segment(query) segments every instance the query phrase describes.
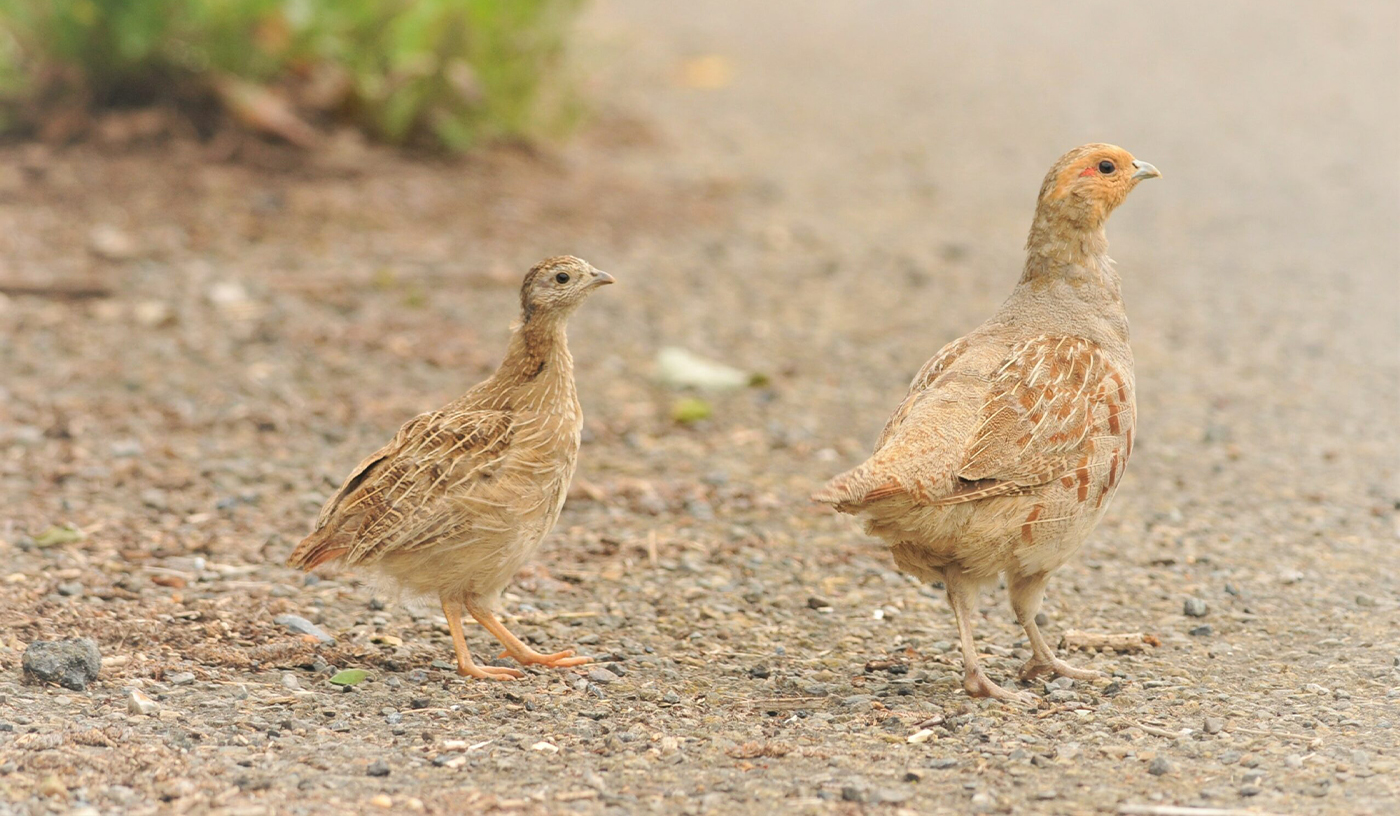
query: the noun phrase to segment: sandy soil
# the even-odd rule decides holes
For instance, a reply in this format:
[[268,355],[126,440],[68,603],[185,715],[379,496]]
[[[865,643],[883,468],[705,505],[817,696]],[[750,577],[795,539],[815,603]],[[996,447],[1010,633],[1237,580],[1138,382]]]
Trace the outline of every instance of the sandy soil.
[[[706,3],[679,17],[669,4],[605,0],[589,12],[578,53],[599,120],[566,146],[532,155],[504,150],[452,163],[355,148],[316,158],[267,147],[218,163],[196,144],[0,149],[0,282],[106,290],[100,297],[10,294],[0,307],[0,813],[715,812],[1111,813],[1126,805],[1178,804],[1289,813],[1383,814],[1400,803],[1400,479],[1400,287],[1400,68],[1392,3],[993,4],[931,10],[923,3]],[[859,460],[922,360],[985,317],[1014,283],[1034,194],[1045,168],[1067,147],[1096,140],[1118,142],[1166,173],[1137,191],[1109,228],[1133,323],[1140,401],[1138,453],[1106,522],[1050,586],[1048,631],[1146,632],[1162,644],[1142,654],[1073,656],[1113,674],[1112,683],[1036,689],[1045,702],[1033,713],[963,696],[951,616],[938,591],[897,575],[882,547],[804,497],[828,476]],[[331,570],[308,579],[279,566],[339,477],[416,412],[443,404],[490,371],[502,349],[518,277],[538,257],[578,253],[619,278],[575,318],[571,335],[588,427],[574,494],[542,555],[506,597],[510,622],[534,642],[598,655],[598,669],[533,673],[518,684],[465,683],[455,675],[442,616],[379,599],[359,575]],[[652,382],[652,359],[673,344],[767,375],[768,385],[712,397],[714,418],[685,428],[669,419],[677,394]],[[22,683],[20,656],[30,641],[80,635],[98,642],[103,672],[84,692]],[[1027,652],[1003,596],[984,596],[977,628],[992,677],[1008,680]],[[273,620],[291,612],[317,622],[337,643],[313,646]],[[370,678],[344,691],[326,681],[343,667],[367,668]],[[157,702],[153,715],[128,712],[132,688]],[[1186,599],[1205,601],[1205,617],[1183,615]]]

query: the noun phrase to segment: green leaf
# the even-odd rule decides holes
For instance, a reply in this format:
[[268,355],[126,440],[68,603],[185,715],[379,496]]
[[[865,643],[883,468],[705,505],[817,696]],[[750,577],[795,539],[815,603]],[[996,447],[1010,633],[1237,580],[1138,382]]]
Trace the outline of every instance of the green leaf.
[[671,416],[673,420],[685,424],[697,422],[713,416],[713,407],[709,402],[698,398],[683,398],[676,401],[671,407]]
[[80,530],[71,524],[67,524],[60,526],[52,526],[34,538],[36,546],[43,548],[74,543],[81,541],[85,538],[85,534]]
[[369,676],[368,671],[361,669],[345,669],[332,676],[329,682],[336,685],[345,686],[352,686],[361,682]]

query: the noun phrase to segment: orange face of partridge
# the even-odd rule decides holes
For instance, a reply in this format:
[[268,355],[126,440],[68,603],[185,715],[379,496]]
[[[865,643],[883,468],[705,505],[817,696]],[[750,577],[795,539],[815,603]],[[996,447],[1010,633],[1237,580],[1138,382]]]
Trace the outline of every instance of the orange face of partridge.
[[1090,228],[1099,226],[1142,179],[1160,177],[1160,172],[1149,163],[1137,160],[1123,148],[1106,144],[1089,144],[1067,153],[1049,172],[1042,187],[1038,205],[1043,210],[1048,209]]

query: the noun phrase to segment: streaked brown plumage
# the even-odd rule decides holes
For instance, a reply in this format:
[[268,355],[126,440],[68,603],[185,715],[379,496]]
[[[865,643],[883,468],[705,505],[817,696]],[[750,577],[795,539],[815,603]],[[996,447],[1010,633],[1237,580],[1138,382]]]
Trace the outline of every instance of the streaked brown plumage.
[[502,642],[507,653],[522,663],[566,667],[588,662],[570,650],[550,655],[536,653],[507,630],[493,614],[501,590],[532,556],[559,516],[577,460],[582,420],[565,333],[566,317],[599,286],[614,280],[576,257],[563,256],[544,260],[529,271],[521,288],[521,319],[514,329],[503,363],[492,376],[443,409],[420,415],[403,426],[392,441],[360,463],[324,507],[311,534],[295,548],[288,565],[307,570],[339,557],[352,566],[368,566],[386,575],[412,594],[437,597],[447,618],[462,675],[503,680],[521,677],[519,670],[474,664],[461,630],[464,610]]
[[1092,143],[1068,152],[1053,166],[1043,182],[1027,244],[1027,259],[1021,280],[996,314],[973,332],[945,346],[919,371],[865,463],[831,480],[813,499],[862,518],[868,533],[887,540],[898,568],[925,581],[943,581],[956,617],[965,664],[964,686],[971,695],[1027,700],[990,682],[978,665],[970,620],[979,587],[1005,574],[1016,618],[1026,630],[1034,655],[1020,672],[1024,680],[1048,671],[1083,680],[1099,674],[1074,668],[1056,658],[1035,624],[1048,575],[1072,557],[1103,514],[1121,478],[1132,450],[1135,419],[1133,364],[1118,275],[1108,257],[1104,223],[1141,179],[1160,176],[1156,169],[1115,146]]

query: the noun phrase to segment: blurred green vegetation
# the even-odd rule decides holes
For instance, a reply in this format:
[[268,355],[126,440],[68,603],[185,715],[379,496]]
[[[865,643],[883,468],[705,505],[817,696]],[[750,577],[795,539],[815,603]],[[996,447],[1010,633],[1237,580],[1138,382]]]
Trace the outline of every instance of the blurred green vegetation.
[[387,142],[431,144],[461,151],[482,140],[536,135],[568,124],[577,113],[563,74],[563,55],[571,24],[583,0],[0,0],[0,130],[38,130],[53,112],[172,103],[193,110],[210,101],[257,127],[259,117],[350,121]]

